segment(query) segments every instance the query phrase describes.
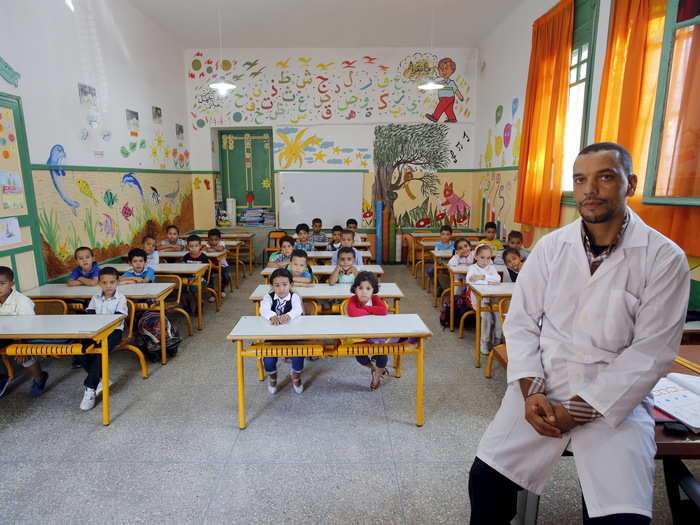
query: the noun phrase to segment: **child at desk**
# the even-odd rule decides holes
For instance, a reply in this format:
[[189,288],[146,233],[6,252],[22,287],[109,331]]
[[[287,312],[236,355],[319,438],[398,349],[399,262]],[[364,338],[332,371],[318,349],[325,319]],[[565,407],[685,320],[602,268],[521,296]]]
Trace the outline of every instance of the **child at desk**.
[[328,246],[328,251],[334,251],[338,250],[341,246],[341,237],[343,230],[342,226],[338,225],[334,225],[331,231],[331,239]]
[[289,236],[285,236],[280,239],[279,244],[280,250],[271,254],[266,267],[279,268],[285,268],[291,261],[291,255],[294,249],[294,244],[295,242],[293,238]]
[[347,247],[342,247],[336,252],[337,256],[337,261],[336,266],[328,279],[329,284],[343,284],[354,283],[355,279],[359,272],[358,268],[355,266],[356,262],[355,255],[353,248]]
[[[207,237],[207,241],[204,245],[204,249],[208,251],[220,251],[227,252],[227,248],[222,239],[221,231],[217,228],[213,228],[208,231]],[[222,260],[217,262],[216,264],[221,264],[222,276],[221,296],[224,297],[226,296],[224,289],[230,282],[230,267],[228,262],[225,258]],[[213,297],[210,297],[210,302],[214,302]]]
[[325,233],[322,232],[322,220],[319,218],[314,218],[312,221],[312,232],[310,238],[311,242],[315,244],[317,243],[324,244],[328,242],[328,239]]
[[[440,230],[440,241],[436,245],[434,249],[437,251],[445,251],[454,250],[455,243],[452,239],[453,231],[451,225],[443,225]],[[427,271],[428,275],[432,280],[434,269],[434,264],[429,265]]]
[[[353,232],[350,230],[344,230],[341,234],[341,248],[348,248],[352,250],[354,254],[355,258],[354,264],[361,265],[363,264],[363,260],[360,251],[353,247],[354,241]],[[333,252],[331,259],[331,264],[336,265],[338,264],[338,259],[340,250]]]
[[298,249],[294,249],[291,255],[291,261],[287,268],[291,273],[293,285],[295,287],[300,286],[304,287],[313,286],[313,277],[307,263],[307,254],[304,250]]
[[[210,264],[209,259],[202,251],[202,245],[201,238],[197,235],[190,235],[187,239],[187,252],[180,261],[183,263],[194,264],[199,263],[206,264]],[[196,290],[196,286],[183,287],[183,305],[193,313],[197,307]],[[206,279],[202,279],[202,288],[207,285]]]
[[90,247],[83,246],[77,248],[74,253],[74,257],[78,265],[73,269],[68,278],[67,282],[68,286],[92,286],[96,285],[98,281],[99,267],[95,261],[93,252]]
[[[303,304],[299,295],[291,291],[292,277],[291,273],[283,268],[278,268],[272,274],[270,279],[272,291],[263,297],[260,308],[261,316],[268,320],[274,325],[280,325],[285,324],[303,315]],[[302,393],[304,389],[301,377],[304,364],[304,357],[292,357],[290,374],[294,391],[298,394]],[[268,391],[272,394],[277,393],[277,357],[264,357],[263,362],[265,372],[268,377]]]
[[504,274],[503,282],[516,282],[519,273],[522,268],[524,261],[524,259],[519,250],[509,247],[504,250],[503,257],[506,267],[506,271]]
[[518,251],[523,261],[526,260],[529,255],[529,251],[523,248],[523,233],[517,230],[512,230],[508,233],[507,240],[507,247],[512,248]]
[[[0,316],[35,315],[34,304],[32,300],[17,291],[14,287],[14,273],[11,268],[4,266],[0,266]],[[29,356],[16,356],[15,361],[23,366],[30,374],[32,378],[32,383],[30,387],[30,394],[34,397],[41,395],[44,391],[48,378],[48,373],[42,370],[38,361],[35,357]],[[4,396],[9,382],[8,375],[0,374],[0,397]]]
[[295,249],[303,250],[307,252],[315,250],[313,243],[309,238],[309,234],[310,232],[308,224],[304,223],[299,223],[296,227],[295,231],[297,236],[297,240],[294,245]]
[[362,238],[360,234],[357,233],[358,225],[357,220],[353,218],[346,219],[346,230],[352,231],[353,237],[353,242],[361,242]]
[[[454,245],[453,255],[448,262],[448,267],[467,266],[474,264],[474,255],[471,251],[470,240],[463,238],[459,238]],[[460,274],[455,274],[454,279],[461,282],[464,281],[464,275]],[[464,292],[464,287],[455,287],[455,294],[460,295]]]
[[[102,291],[91,298],[86,313],[101,315],[118,314],[129,315],[126,297],[118,291],[117,287],[119,275],[114,267],[106,267],[100,270],[98,283]],[[88,374],[84,382],[84,394],[79,409],[86,411],[92,409],[95,405],[97,395],[102,391],[101,374],[101,354],[85,354],[78,356],[78,361]],[[107,340],[110,351],[116,347],[121,341],[124,327],[124,321],[108,336]],[[145,265],[145,255],[141,264]],[[136,249],[142,252],[144,250]]]
[[155,281],[155,271],[149,266],[147,266],[147,255],[145,251],[139,248],[134,248],[128,252],[128,261],[131,266],[127,272],[125,272],[119,280],[119,284],[151,283]]
[[490,246],[494,251],[501,251],[504,249],[501,241],[496,238],[497,232],[497,226],[495,222],[487,222],[484,227],[485,237],[480,243]]
[[[378,295],[379,291],[379,286],[376,276],[370,272],[363,271],[358,273],[351,288],[352,297],[348,300],[347,313],[348,317],[356,317],[370,315],[387,315],[388,311],[386,304]],[[386,368],[388,360],[388,355],[370,355],[365,356],[356,356],[357,362],[371,370],[371,381],[369,387],[370,391],[376,390],[381,384],[382,377],[389,374]],[[380,344],[388,341],[384,339],[353,339],[342,341],[346,344],[362,342]]]
[[150,267],[154,265],[159,264],[159,255],[156,249],[156,240],[153,236],[145,235],[142,241],[142,245],[143,249],[147,256],[146,261],[146,265]]
[[[469,267],[467,274],[467,281],[472,284],[497,284],[501,282],[501,278],[491,260],[493,251],[489,245],[481,244],[475,249],[475,263]],[[483,355],[487,355],[494,344],[499,344],[502,337],[500,321],[497,312],[487,311],[481,311],[481,329],[480,350]],[[487,297],[482,300],[481,306],[490,306],[490,301]],[[471,298],[472,306],[477,304],[477,297],[472,293]]]
[[180,251],[186,249],[186,243],[184,240],[179,238],[179,228],[175,225],[169,225],[166,230],[166,234],[167,238],[163,240],[158,243],[158,249],[163,252]]

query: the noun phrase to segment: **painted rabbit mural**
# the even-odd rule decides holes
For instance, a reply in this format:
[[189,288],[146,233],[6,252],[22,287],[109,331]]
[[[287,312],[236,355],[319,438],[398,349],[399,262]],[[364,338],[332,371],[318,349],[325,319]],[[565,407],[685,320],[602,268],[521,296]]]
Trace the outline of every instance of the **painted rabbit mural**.
[[449,223],[455,225],[464,223],[465,221],[468,223],[471,212],[471,208],[463,199],[463,194],[461,197],[456,195],[453,190],[454,184],[445,182],[443,190],[443,196],[445,199],[440,206],[447,207],[446,214]]

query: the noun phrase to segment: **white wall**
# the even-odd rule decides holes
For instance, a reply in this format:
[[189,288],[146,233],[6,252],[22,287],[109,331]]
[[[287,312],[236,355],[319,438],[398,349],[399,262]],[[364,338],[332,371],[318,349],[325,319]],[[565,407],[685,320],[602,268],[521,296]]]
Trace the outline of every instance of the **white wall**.
[[[558,0],[526,0],[513,10],[478,44],[479,54],[478,76],[479,96],[476,106],[477,129],[476,136],[476,157],[479,167],[485,167],[487,157],[491,158],[491,166],[508,166],[517,164],[517,152],[514,159],[513,151],[516,144],[517,121],[522,119],[530,55],[532,23],[555,5]],[[496,137],[503,137],[504,126],[510,123],[512,127],[511,136],[508,147],[503,147],[500,155],[496,156]],[[499,105],[504,108],[500,121],[496,123],[495,112]],[[518,106],[514,115],[512,111],[513,100],[518,98]],[[491,148],[488,147],[489,130],[491,134]],[[486,155],[490,148],[491,155]]]
[[[181,154],[187,149],[187,124],[181,47],[172,36],[144,17],[126,1],[112,2],[105,0],[75,0],[75,12],[71,12],[62,0],[6,1],[0,7],[4,21],[0,37],[1,56],[22,76],[17,89],[0,79],[0,90],[21,96],[27,128],[30,156],[32,163],[46,163],[51,146],[62,143],[67,154],[65,164],[175,169],[171,153],[174,148]],[[94,112],[80,106],[77,83],[92,85],[97,91],[97,108]],[[131,136],[127,127],[125,112],[127,108],[139,112],[140,128],[137,137]],[[161,126],[153,124],[151,106],[162,107],[163,121]],[[177,142],[175,134],[175,122],[184,125],[185,141]],[[98,123],[94,128],[88,124],[88,115],[98,116]],[[130,151],[130,142],[136,142],[136,151]],[[120,152],[126,147],[126,156]]]

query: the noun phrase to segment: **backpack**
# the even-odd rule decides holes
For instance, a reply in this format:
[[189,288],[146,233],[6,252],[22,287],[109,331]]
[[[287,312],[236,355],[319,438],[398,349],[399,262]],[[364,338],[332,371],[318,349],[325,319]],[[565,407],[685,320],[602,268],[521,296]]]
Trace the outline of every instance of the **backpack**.
[[[141,346],[150,361],[155,362],[160,361],[160,354],[161,350],[160,345],[161,329],[159,312],[151,311],[145,311],[138,321],[137,332],[141,337],[143,343]],[[166,349],[168,357],[173,357],[177,354],[178,346],[182,340],[177,330],[166,316]]]
[[[457,325],[463,314],[472,309],[470,301],[466,294],[462,294],[458,295],[455,295],[454,300],[455,311],[454,316],[454,321]],[[446,296],[440,312],[440,323],[443,328],[449,327],[450,321],[450,307],[449,296]]]

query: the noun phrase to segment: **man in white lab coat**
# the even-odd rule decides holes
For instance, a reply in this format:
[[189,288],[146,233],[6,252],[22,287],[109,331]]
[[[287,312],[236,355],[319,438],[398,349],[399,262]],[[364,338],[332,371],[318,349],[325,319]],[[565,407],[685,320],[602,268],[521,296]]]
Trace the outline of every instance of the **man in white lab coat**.
[[583,494],[584,523],[650,523],[652,508],[655,445],[650,390],[667,370],[678,352],[689,294],[689,273],[686,256],[676,244],[648,226],[626,205],[626,198],[633,195],[637,184],[628,151],[615,143],[598,143],[582,149],[573,166],[574,196],[581,218],[541,238],[520,272],[504,328],[508,349],[508,386],[499,410],[482,438],[470,473],[469,486],[473,524],[509,523],[515,514],[517,491],[523,488],[540,495],[557,461],[566,448],[573,452]]

